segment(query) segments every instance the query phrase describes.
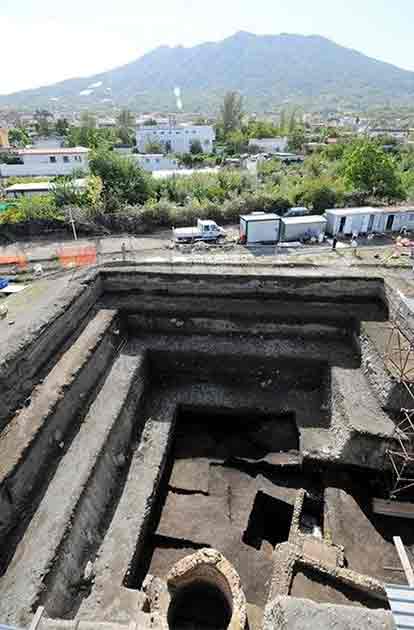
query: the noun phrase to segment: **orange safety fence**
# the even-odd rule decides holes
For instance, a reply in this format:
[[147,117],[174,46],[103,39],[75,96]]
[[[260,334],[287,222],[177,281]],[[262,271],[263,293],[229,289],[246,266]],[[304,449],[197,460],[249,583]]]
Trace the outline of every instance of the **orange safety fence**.
[[85,265],[95,264],[97,260],[96,246],[88,246],[80,247],[72,246],[70,247],[63,247],[57,252],[60,264],[64,267],[86,266]]
[[28,261],[27,256],[23,255],[10,255],[8,256],[0,256],[0,266],[2,265],[17,266],[21,269],[25,269],[28,265]]

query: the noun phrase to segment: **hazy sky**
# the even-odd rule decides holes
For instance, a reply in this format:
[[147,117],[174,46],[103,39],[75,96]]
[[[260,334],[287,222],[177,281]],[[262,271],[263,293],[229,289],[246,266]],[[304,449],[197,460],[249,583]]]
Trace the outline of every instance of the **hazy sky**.
[[219,40],[242,29],[260,34],[276,34],[282,32],[323,35],[341,44],[414,71],[414,0],[68,0],[0,0],[0,94],[54,82],[66,78],[93,74],[133,60],[154,47],[164,44],[189,46],[206,41]]

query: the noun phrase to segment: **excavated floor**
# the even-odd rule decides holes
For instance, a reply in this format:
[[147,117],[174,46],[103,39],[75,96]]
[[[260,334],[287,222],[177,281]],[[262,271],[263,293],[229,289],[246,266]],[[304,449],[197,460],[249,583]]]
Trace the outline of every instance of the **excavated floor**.
[[[278,451],[297,453],[299,444],[294,417],[288,416],[256,415],[254,411],[227,412],[223,410],[181,409],[178,414],[170,465],[159,498],[159,516],[146,545],[148,556],[145,563],[141,558],[142,582],[146,572],[162,578],[166,577],[173,564],[198,548],[209,547],[218,548],[235,567],[241,577],[248,601],[259,606],[264,606],[272,570],[272,554],[275,544],[288,540],[296,487],[289,487],[293,480],[286,479],[287,486],[273,486],[268,474],[259,474],[262,460]],[[270,518],[274,524],[270,528]],[[264,473],[266,466],[262,464]]]

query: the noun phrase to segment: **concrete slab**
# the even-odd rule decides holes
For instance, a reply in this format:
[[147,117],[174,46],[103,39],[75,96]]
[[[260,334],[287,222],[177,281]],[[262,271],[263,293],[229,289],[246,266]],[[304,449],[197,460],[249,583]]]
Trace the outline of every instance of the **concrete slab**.
[[312,628],[319,630],[359,630],[363,628],[368,630],[395,630],[392,613],[385,611],[376,611],[349,606],[318,604],[309,600],[289,597],[279,597],[267,605],[265,612],[263,630],[301,630],[308,630]]

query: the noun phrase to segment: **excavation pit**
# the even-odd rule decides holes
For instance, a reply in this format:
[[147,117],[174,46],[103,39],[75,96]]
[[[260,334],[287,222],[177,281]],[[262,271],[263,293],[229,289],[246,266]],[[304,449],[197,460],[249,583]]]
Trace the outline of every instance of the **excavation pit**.
[[260,551],[263,543],[269,543],[273,548],[278,544],[288,541],[292,521],[293,511],[294,507],[260,491],[256,495],[252,511],[251,511],[247,528],[243,535],[243,542],[248,545]]
[[[387,321],[390,289],[381,278],[321,276],[297,277],[291,274],[195,274],[195,270],[171,273],[113,267],[73,281],[68,294],[31,331],[16,329],[16,343],[0,365],[0,427],[0,532],[2,575],[0,586],[0,612],[3,623],[24,625],[40,603],[51,618],[128,624],[136,616],[157,613],[155,600],[148,602],[144,586],[153,578],[166,588],[171,568],[188,556],[216,548],[236,569],[250,609],[257,612],[250,626],[256,630],[269,597],[289,595],[323,601],[378,608],[385,607],[381,581],[394,581],[382,564],[397,565],[390,533],[402,535],[410,551],[414,546],[408,523],[375,519],[369,509],[373,496],[381,496],[385,450],[396,424],[375,392],[384,384],[372,381],[376,376],[363,369],[366,359],[360,333],[362,324]],[[197,624],[224,629],[229,623],[229,611],[218,592],[201,580],[181,590],[163,615],[171,628]],[[366,488],[362,498],[355,489],[362,480]]]

